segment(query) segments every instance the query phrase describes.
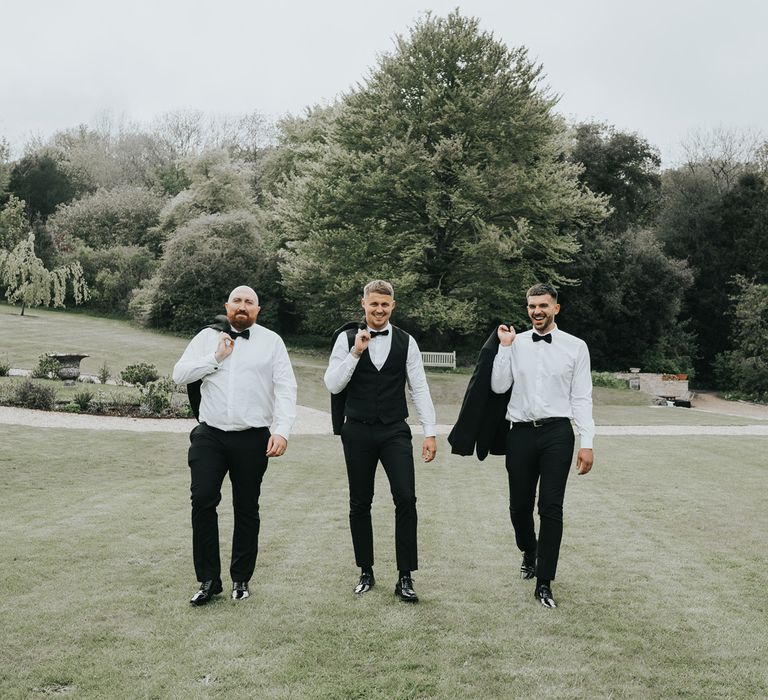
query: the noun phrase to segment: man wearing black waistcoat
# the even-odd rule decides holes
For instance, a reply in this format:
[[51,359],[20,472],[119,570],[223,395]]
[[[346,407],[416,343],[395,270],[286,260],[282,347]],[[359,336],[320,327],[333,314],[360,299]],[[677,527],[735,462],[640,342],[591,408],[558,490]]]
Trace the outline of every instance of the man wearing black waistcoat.
[[[510,424],[507,440],[506,461],[510,495],[510,513],[518,548],[523,552],[521,575],[523,579],[537,579],[534,595],[544,607],[556,608],[550,583],[555,577],[563,529],[563,502],[575,441],[570,419],[574,422],[581,439],[575,468],[579,474],[586,474],[592,469],[594,426],[592,415],[592,389],[589,352],[584,341],[559,329],[554,321],[560,309],[555,288],[547,284],[536,284],[527,291],[527,311],[533,325],[532,330],[517,334],[512,326],[500,325],[498,329],[499,346],[491,373],[491,389],[499,395],[511,390],[506,417]],[[535,533],[533,513],[537,484],[539,491],[538,510],[540,521],[538,540]]]
[[388,477],[395,506],[395,541],[398,572],[395,594],[404,602],[418,602],[411,573],[418,568],[417,545],[417,519],[414,466],[411,431],[405,420],[408,414],[405,390],[407,385],[424,430],[422,457],[425,462],[431,462],[436,454],[435,414],[418,346],[412,336],[388,322],[396,304],[392,284],[382,280],[373,280],[366,285],[361,303],[365,313],[365,327],[338,334],[324,379],[328,390],[335,395],[345,392],[344,417],[341,434],[349,484],[350,525],[356,562],[362,571],[354,592],[360,596],[375,585],[371,508],[377,464],[380,460]]
[[204,605],[222,590],[217,511],[224,477],[228,472],[232,487],[234,521],[230,573],[233,583],[232,600],[241,601],[249,597],[248,584],[254,571],[258,550],[260,490],[270,457],[279,457],[284,454],[296,413],[297,386],[288,354],[282,339],[275,333],[255,323],[260,309],[255,291],[245,285],[232,290],[225,307],[229,326],[225,332],[212,327],[205,328],[192,339],[173,371],[173,379],[178,385],[200,382],[199,424],[191,432],[188,459],[190,469],[194,568],[201,587],[189,601],[196,606]]

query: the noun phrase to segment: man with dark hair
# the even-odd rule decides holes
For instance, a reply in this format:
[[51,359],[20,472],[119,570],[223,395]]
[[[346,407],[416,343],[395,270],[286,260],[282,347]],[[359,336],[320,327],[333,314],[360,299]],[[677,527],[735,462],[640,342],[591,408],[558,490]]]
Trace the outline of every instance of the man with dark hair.
[[382,280],[374,280],[365,286],[361,304],[366,316],[361,328],[338,334],[324,379],[327,389],[335,396],[345,391],[344,408],[345,420],[340,430],[349,481],[350,525],[356,561],[362,572],[354,592],[360,596],[375,585],[373,538],[371,510],[377,464],[380,460],[388,477],[395,506],[395,540],[398,575],[395,593],[401,601],[414,603],[418,601],[411,574],[418,568],[417,547],[417,520],[414,466],[411,431],[405,420],[408,414],[405,392],[406,384],[420,417],[424,432],[422,457],[426,463],[432,461],[436,455],[435,414],[418,346],[411,336],[389,322],[395,304],[392,284]]
[[233,583],[232,600],[239,601],[249,597],[248,583],[254,571],[258,549],[260,489],[269,458],[283,456],[296,414],[297,385],[284,343],[276,333],[256,324],[260,309],[257,295],[251,287],[239,286],[232,291],[225,305],[230,330],[226,332],[207,327],[194,337],[172,371],[176,384],[189,384],[202,379],[199,412],[200,423],[191,431],[188,458],[190,468],[194,567],[200,586],[190,601],[194,606],[204,605],[222,590],[217,513],[223,479],[228,471],[232,487],[234,526],[230,571]]
[[[563,501],[574,448],[573,419],[581,440],[575,467],[579,474],[586,474],[592,469],[594,426],[592,415],[592,389],[589,352],[584,341],[559,329],[554,321],[560,309],[555,288],[547,284],[536,284],[527,291],[527,311],[533,325],[532,330],[517,334],[512,326],[500,325],[497,330],[499,346],[491,371],[491,389],[499,395],[511,390],[506,416],[511,425],[507,436],[506,465],[509,481],[510,513],[518,548],[522,551],[521,578],[526,579],[537,578],[534,596],[547,608],[557,607],[550,586],[555,576],[563,528]],[[539,490],[538,509],[540,520],[538,540],[536,536],[533,514],[537,485]]]

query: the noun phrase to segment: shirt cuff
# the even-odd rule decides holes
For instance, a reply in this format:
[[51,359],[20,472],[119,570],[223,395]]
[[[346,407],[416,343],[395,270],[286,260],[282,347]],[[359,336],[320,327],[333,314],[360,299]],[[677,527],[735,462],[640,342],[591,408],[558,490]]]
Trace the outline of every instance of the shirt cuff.
[[587,436],[580,436],[580,449],[593,449],[593,443],[594,437],[591,435]]
[[423,433],[425,438],[430,437],[436,437],[436,425],[432,424],[424,424],[423,427]]
[[512,350],[512,344],[505,346],[501,344],[499,344],[499,348],[497,354],[509,354]]
[[290,426],[283,424],[275,424],[270,431],[272,435],[276,434],[283,437],[288,441],[290,437]]

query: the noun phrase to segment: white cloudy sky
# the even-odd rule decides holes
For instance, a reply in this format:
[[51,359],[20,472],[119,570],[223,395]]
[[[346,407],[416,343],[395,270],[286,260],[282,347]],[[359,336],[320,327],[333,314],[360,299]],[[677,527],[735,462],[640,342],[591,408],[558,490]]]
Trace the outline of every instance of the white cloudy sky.
[[424,10],[442,15],[457,7],[481,20],[481,26],[511,46],[527,45],[531,56],[543,64],[549,86],[562,97],[557,110],[574,120],[596,119],[639,133],[660,149],[668,165],[679,155],[679,143],[691,132],[719,127],[768,131],[767,49],[768,3],[761,0],[455,0],[270,0],[122,0],[0,0],[0,135],[10,140],[17,156],[29,135],[46,136],[58,129],[96,121],[105,111],[117,118],[147,121],[167,110],[198,109],[217,115],[259,111],[273,117],[317,103],[328,103],[363,79],[380,53],[392,50],[394,35],[405,34]]

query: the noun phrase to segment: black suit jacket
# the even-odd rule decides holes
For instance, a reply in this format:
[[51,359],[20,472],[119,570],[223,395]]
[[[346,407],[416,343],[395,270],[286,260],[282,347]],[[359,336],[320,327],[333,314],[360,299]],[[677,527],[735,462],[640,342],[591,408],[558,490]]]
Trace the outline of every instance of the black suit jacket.
[[[189,403],[195,417],[199,422],[199,410],[201,399],[201,390],[202,380],[197,380],[186,385]],[[199,332],[207,328],[211,328],[220,332],[230,332],[231,328],[226,315],[216,315],[214,322],[199,329]]]
[[448,437],[452,453],[465,456],[472,455],[475,450],[479,460],[484,460],[488,453],[503,456],[506,452],[506,438],[510,425],[505,416],[511,393],[511,388],[503,394],[497,394],[492,391],[490,383],[493,362],[498,350],[499,341],[496,328],[480,350],[475,369],[466,390],[458,418]]
[[[331,394],[331,413],[333,433],[339,436],[344,422],[347,391],[346,388],[337,394]],[[332,335],[331,344],[331,353],[338,337],[342,332],[347,334],[348,347],[351,348],[355,341],[355,337],[359,329],[363,329],[367,327],[365,323],[357,322],[349,322],[334,331]]]

